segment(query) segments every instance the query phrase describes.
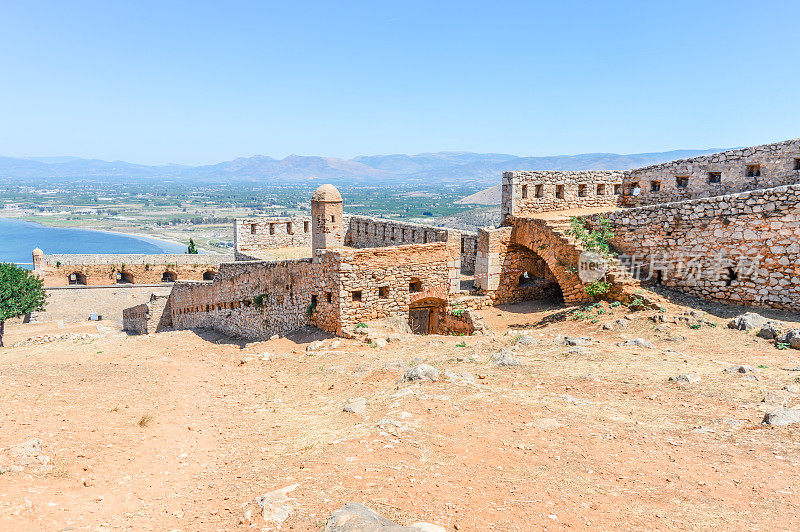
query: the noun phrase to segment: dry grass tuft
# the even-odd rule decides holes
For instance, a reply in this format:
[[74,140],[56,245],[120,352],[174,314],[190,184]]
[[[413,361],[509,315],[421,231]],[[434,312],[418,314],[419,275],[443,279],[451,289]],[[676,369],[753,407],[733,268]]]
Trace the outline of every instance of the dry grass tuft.
[[138,424],[138,426],[143,428],[149,426],[155,418],[150,414],[144,414],[139,420],[137,424]]

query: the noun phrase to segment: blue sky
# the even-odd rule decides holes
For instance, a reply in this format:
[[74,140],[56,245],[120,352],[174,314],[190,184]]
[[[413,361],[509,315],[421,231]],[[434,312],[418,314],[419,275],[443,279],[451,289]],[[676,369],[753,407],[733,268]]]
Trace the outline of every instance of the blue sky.
[[749,145],[800,137],[800,1],[542,2],[163,2],[0,1],[0,156],[72,155],[134,162],[199,164],[258,154],[280,157],[293,153],[351,158],[358,154],[409,153],[449,150],[545,155],[603,152],[624,153]]

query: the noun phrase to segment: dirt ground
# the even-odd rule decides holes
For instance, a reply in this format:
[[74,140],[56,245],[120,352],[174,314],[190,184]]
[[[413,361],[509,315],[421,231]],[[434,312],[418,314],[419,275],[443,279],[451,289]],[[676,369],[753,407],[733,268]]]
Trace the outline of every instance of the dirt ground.
[[[703,323],[668,323],[687,309],[671,305],[665,313],[604,306],[575,313],[559,305],[531,302],[483,311],[492,336],[406,336],[376,349],[359,340],[338,340],[310,331],[268,342],[245,344],[208,333],[184,331],[137,337],[87,323],[64,324],[57,333],[77,336],[41,344],[24,340],[52,333],[53,324],[11,324],[5,343],[21,345],[0,350],[0,449],[37,437],[43,442],[38,461],[0,475],[0,530],[246,530],[245,506],[257,496],[297,484],[289,494],[291,511],[280,530],[321,531],[329,515],[349,501],[361,502],[403,525],[424,521],[459,531],[718,529],[791,531],[800,528],[800,425],[772,428],[760,425],[765,411],[773,408],[778,394],[787,405],[800,402],[798,394],[781,391],[800,378],[800,351],[780,350],[751,333],[729,330],[723,317],[705,314]],[[399,383],[406,366],[427,363],[448,374],[435,382]],[[502,348],[509,348],[520,365],[500,368],[490,358]],[[367,410],[361,415],[342,411],[347,400],[365,397]],[[702,380],[685,386],[668,382],[670,375],[697,373]],[[589,346],[569,348],[559,335],[590,337]],[[724,373],[732,363],[756,366],[752,374]],[[617,345],[637,336],[653,343],[654,348]],[[624,315],[630,323],[601,329]],[[311,340],[323,340],[321,349],[306,351]],[[253,517],[255,530],[265,524]]]

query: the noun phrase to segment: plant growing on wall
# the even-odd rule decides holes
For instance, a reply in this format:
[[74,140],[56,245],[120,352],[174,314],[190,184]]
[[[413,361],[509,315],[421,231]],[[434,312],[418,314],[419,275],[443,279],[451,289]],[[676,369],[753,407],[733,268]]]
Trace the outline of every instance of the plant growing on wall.
[[[601,215],[598,219],[598,223],[597,228],[591,228],[585,219],[578,218],[574,216],[570,218],[570,227],[569,234],[577,240],[585,250],[595,253],[599,255],[608,262],[614,259],[616,255],[611,249],[611,242],[614,237],[610,221]],[[610,283],[605,280],[605,274],[603,278],[595,280],[587,284],[584,288],[587,293],[595,298],[607,294],[611,287]]]
[[8,263],[0,263],[0,347],[4,347],[2,340],[6,320],[25,315],[35,311],[43,310],[45,306],[47,295],[43,288],[43,283],[42,279],[34,275],[30,271]]
[[599,254],[608,259],[612,259],[617,255],[610,249],[610,244],[614,237],[611,224],[605,217],[600,216],[598,220],[598,226],[595,230],[589,226],[587,221],[573,216],[570,219],[570,228],[569,233],[578,240],[585,249]]

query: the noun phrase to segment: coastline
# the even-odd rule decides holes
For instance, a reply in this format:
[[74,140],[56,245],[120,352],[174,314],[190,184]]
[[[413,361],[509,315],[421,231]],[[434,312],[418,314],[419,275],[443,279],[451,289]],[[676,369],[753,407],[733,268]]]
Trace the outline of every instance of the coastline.
[[[43,227],[57,229],[73,229],[90,231],[122,236],[126,236],[158,246],[163,254],[173,254],[180,253],[180,251],[171,249],[173,247],[179,247],[185,250],[188,245],[175,240],[165,238],[161,238],[141,233],[127,232],[116,230],[99,229],[85,225],[65,226],[49,225],[36,221],[25,220],[14,216],[0,216],[0,218],[25,223],[35,224]],[[205,254],[212,253],[203,248],[198,248],[198,251]]]

